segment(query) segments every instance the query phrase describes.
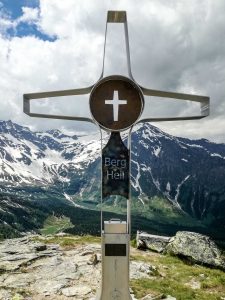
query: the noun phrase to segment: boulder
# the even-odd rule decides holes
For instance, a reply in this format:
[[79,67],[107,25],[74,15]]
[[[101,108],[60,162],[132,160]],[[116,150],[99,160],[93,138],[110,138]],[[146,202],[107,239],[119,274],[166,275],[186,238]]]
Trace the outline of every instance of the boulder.
[[169,242],[170,238],[171,237],[164,236],[154,235],[143,232],[141,232],[137,231],[137,237],[136,235],[137,244],[137,248],[146,250],[146,249],[158,252],[158,253],[162,253],[165,249]]
[[223,258],[219,249],[213,240],[208,236],[193,232],[178,231],[176,235],[170,239],[170,240],[164,251],[166,253],[172,254],[185,259],[192,263],[196,263],[225,270],[225,262]]

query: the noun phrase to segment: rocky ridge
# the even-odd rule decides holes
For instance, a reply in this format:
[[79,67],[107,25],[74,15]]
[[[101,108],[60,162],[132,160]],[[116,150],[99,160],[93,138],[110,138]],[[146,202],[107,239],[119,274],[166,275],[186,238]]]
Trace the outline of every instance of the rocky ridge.
[[[28,236],[23,238],[7,240],[0,243],[0,298],[5,300],[14,299],[40,300],[41,299],[58,300],[75,299],[79,300],[90,299],[94,299],[96,292],[100,285],[101,277],[101,248],[100,244],[87,244],[83,245],[79,244],[74,247],[63,248],[56,244],[47,244],[40,242],[41,236]],[[131,266],[131,279],[149,278],[154,275],[155,270],[154,266],[138,261],[132,261]]]
[[[0,244],[0,299],[5,300],[67,300],[71,299],[82,300],[94,300],[101,281],[101,252],[100,239],[95,237],[87,236],[75,236],[62,234],[53,236],[49,236],[31,235],[21,238],[2,241]],[[156,300],[165,299],[169,300],[184,299],[196,299],[200,300],[205,299],[212,300],[216,299],[225,300],[225,273],[222,271],[195,265],[191,266],[178,259],[173,256],[165,255],[149,251],[142,251],[131,247],[130,280],[131,291],[133,300]],[[213,285],[213,295],[211,289]]]

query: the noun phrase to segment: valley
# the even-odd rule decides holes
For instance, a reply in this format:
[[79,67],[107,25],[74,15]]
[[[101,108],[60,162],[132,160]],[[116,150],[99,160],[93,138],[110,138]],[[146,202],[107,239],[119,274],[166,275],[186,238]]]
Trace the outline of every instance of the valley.
[[[16,236],[27,231],[36,232],[42,229],[45,220],[53,215],[68,218],[74,226],[66,229],[71,233],[79,233],[100,234],[100,143],[98,134],[93,134],[89,136],[67,135],[57,130],[52,130],[44,132],[35,132],[26,127],[21,126],[10,121],[0,121],[0,197],[0,226],[3,238],[10,236]],[[169,235],[173,234],[178,230],[194,230],[208,234],[219,240],[225,240],[225,222],[224,218],[225,208],[225,187],[224,183],[225,169],[225,144],[216,144],[206,140],[190,140],[182,138],[174,137],[149,124],[135,127],[132,136],[131,178],[132,192],[132,224],[133,234],[137,229]],[[122,197],[110,196],[103,202],[104,215],[107,219],[113,216],[124,218],[126,202]],[[103,143],[108,139],[104,135]]]

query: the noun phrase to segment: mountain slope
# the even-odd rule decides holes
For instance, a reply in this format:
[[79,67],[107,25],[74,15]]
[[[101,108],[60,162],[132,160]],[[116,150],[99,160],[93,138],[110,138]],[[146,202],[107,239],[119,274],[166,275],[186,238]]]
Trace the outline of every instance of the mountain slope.
[[[208,225],[224,230],[225,226],[224,216],[225,210],[225,186],[224,182],[225,170],[225,144],[215,144],[204,139],[198,140],[191,140],[172,136],[161,131],[157,128],[149,124],[145,124],[136,128],[132,135],[132,158],[131,178],[133,201],[133,206],[136,211],[146,211],[156,197],[169,202],[182,216],[187,215],[195,219],[204,221]],[[44,132],[33,132],[29,128],[18,125],[10,121],[6,122],[2,121],[0,125],[0,190],[2,195],[20,197],[28,201],[41,201],[55,198],[62,203],[75,207],[87,207],[95,210],[100,200],[100,143],[98,135],[86,136],[71,136],[64,134],[58,130],[52,130]],[[124,202],[116,197],[107,201],[108,208]]]
[[144,188],[143,192],[149,195],[149,187],[153,183],[156,189],[168,199],[174,203],[184,211],[196,218],[201,219],[205,218],[209,213],[218,217],[223,215],[225,211],[225,186],[224,182],[225,168],[225,145],[212,143],[204,139],[192,141],[188,139],[178,138],[168,135],[149,125],[145,125],[141,130],[134,133],[133,137],[134,141],[133,144],[134,160],[139,162],[139,176],[145,181],[138,185]]

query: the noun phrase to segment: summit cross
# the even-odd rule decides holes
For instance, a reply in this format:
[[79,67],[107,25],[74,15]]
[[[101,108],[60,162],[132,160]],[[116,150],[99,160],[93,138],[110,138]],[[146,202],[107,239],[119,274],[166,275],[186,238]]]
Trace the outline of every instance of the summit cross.
[[[209,115],[209,105],[210,101],[209,97],[205,96],[157,90],[144,87],[137,83],[133,77],[131,69],[127,17],[125,11],[109,11],[107,17],[105,32],[105,37],[102,70],[99,80],[94,84],[83,88],[57,91],[40,92],[25,94],[23,96],[24,112],[31,117],[37,117],[90,122],[98,126],[101,134],[102,164],[102,169],[101,214],[102,254],[102,276],[101,287],[95,299],[100,300],[116,299],[131,300],[129,285],[129,268],[130,246],[131,221],[131,136],[133,125],[143,122],[180,121],[189,120],[197,120],[205,117]],[[104,73],[106,42],[108,23],[122,23],[124,28],[127,64],[128,77],[116,75],[104,77]],[[47,98],[81,95],[86,95],[89,94],[89,108],[90,116],[80,115],[73,115],[51,114],[47,111],[44,113],[32,112],[30,104],[31,100]],[[160,102],[164,98],[175,99],[183,101],[191,101],[200,104],[200,112],[194,114],[171,116],[157,117],[148,115],[144,117],[143,113],[145,109],[145,100],[149,102],[149,98],[144,96],[158,97]],[[103,197],[112,195],[123,196],[127,201],[127,221],[112,219],[109,221],[103,221]],[[103,149],[102,129],[111,133],[110,139]],[[128,133],[127,146],[124,143],[120,136],[120,132],[129,129]],[[108,105],[113,105],[113,122],[112,119],[112,110]],[[119,93],[121,97],[127,100],[119,100]],[[107,99],[113,95],[113,99],[109,100]],[[79,100],[76,96],[73,100]],[[119,109],[122,104],[123,108]]]

